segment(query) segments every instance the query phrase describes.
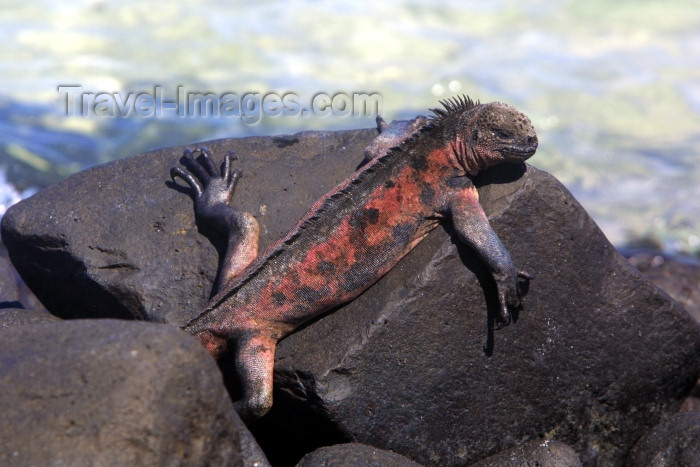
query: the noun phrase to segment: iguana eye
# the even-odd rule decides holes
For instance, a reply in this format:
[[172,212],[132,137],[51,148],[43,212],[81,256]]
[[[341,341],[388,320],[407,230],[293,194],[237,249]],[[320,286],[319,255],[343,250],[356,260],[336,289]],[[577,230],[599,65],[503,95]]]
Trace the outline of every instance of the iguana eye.
[[511,138],[512,134],[504,130],[498,129],[497,129],[493,131],[497,137],[501,139],[507,139]]

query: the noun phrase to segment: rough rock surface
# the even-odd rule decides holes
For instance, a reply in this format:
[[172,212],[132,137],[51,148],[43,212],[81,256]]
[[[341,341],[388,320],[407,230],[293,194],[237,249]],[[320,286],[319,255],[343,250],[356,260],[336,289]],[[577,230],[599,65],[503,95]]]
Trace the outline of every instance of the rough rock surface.
[[235,419],[235,426],[238,431],[239,437],[239,449],[243,463],[243,467],[272,467],[263,451],[257,442],[254,437],[240,417],[236,416]]
[[[670,257],[658,251],[633,249],[622,249],[622,253],[627,257],[629,262],[647,276],[651,282],[665,292],[684,307],[699,324],[700,322],[700,264],[696,259],[689,257]],[[682,411],[700,411],[700,379],[681,407]]]
[[34,310],[28,310],[21,308],[0,308],[0,328],[6,328],[15,326],[37,324],[39,323],[60,321],[60,319],[48,313]]
[[[198,314],[208,298],[218,264],[218,253],[226,243],[204,224],[199,231],[193,216],[193,203],[188,189],[169,182],[169,171],[183,155],[183,146],[158,150],[83,171],[11,207],[2,219],[2,237],[13,263],[29,286],[52,313],[63,318],[103,317],[128,318],[182,324]],[[363,157],[363,150],[376,133],[375,129],[337,132],[308,132],[291,136],[242,138],[213,141],[206,144],[221,159],[227,150],[235,150],[240,157],[235,166],[244,172],[234,199],[238,206],[256,215],[262,223],[261,249],[284,234],[316,200],[353,172]]]
[[19,290],[16,283],[13,269],[4,247],[0,242],[0,309],[9,308],[22,308]]
[[[492,317],[497,304],[492,280],[468,249],[458,245],[450,228],[437,228],[392,271],[358,299],[280,342],[277,355],[275,406],[270,414],[252,427],[274,465],[290,465],[318,446],[356,440],[396,452],[427,465],[464,465],[509,448],[528,438],[553,437],[574,447],[586,465],[618,465],[634,441],[665,414],[675,411],[700,371],[700,332],[684,311],[651,284],[616,251],[565,188],[547,174],[525,165],[492,168],[478,178],[481,202],[517,266],[534,275],[516,323],[494,332]],[[179,159],[183,148],[168,148],[83,172],[9,209],[3,220],[3,239],[22,275],[52,311],[62,317],[95,316],[136,317],[182,324],[197,314],[205,302],[217,267],[217,249],[224,245],[203,226],[197,231],[187,190],[167,182],[169,168]],[[283,234],[316,199],[346,177],[362,159],[362,151],[375,133],[371,129],[330,133],[302,133],[295,136],[214,141],[208,144],[220,161],[227,150],[236,149],[243,174],[234,202],[257,216],[262,225],[262,247]]]
[[646,250],[644,251],[622,251],[632,264],[643,273],[658,287],[670,295],[673,299],[677,301],[700,323],[700,263],[694,258],[673,258],[656,251]]
[[8,257],[8,253],[4,245],[0,242],[0,328],[10,327],[14,326],[46,322],[59,321],[58,318],[50,314],[39,305],[40,310],[30,309],[25,309],[25,300],[32,304],[36,304],[31,300],[27,300],[28,296],[21,290],[16,277],[15,271]]
[[111,320],[77,320],[0,329],[0,428],[0,465],[242,465],[235,411],[223,385],[215,364],[197,342],[173,327],[153,324]]
[[566,444],[557,441],[549,440],[533,440],[489,457],[478,462],[469,467],[580,467],[582,464],[574,450]]
[[348,443],[324,447],[318,449],[304,456],[296,467],[356,467],[360,466],[367,467],[420,467],[420,465],[405,457],[395,453],[378,449],[371,446],[358,443]]
[[700,463],[700,412],[684,412],[668,418],[655,427],[638,442],[630,453],[626,463],[628,467],[646,466],[663,467],[697,467]]
[[[498,167],[480,176],[480,197],[492,223],[517,265],[534,275],[516,324],[495,332],[485,310],[496,311],[492,281],[467,249],[456,245],[449,229],[436,229],[399,266],[359,299],[282,341],[278,349],[276,405],[257,435],[264,447],[269,444],[265,437],[283,423],[300,423],[294,411],[311,405],[316,418],[332,420],[337,438],[355,440],[398,452],[426,465],[457,465],[472,462],[515,445],[522,438],[552,437],[574,447],[586,465],[618,465],[633,442],[663,415],[676,410],[698,374],[700,350],[699,330],[687,313],[651,284],[614,249],[568,191],[550,176],[529,166],[524,173],[516,167]],[[308,437],[306,424],[299,439],[290,439],[290,449]]]

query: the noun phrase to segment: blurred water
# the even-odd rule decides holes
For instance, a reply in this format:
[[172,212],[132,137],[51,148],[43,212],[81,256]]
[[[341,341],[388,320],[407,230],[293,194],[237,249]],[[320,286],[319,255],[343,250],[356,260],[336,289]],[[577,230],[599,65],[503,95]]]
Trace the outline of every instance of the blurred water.
[[17,199],[85,167],[154,148],[220,137],[286,133],[310,129],[335,129],[373,126],[372,118],[320,116],[264,117],[254,125],[235,118],[128,117],[65,117],[65,97],[57,92],[58,85],[78,85],[91,92],[151,92],[156,84],[172,97],[179,84],[190,91],[279,93],[294,92],[304,101],[319,92],[380,92],[383,114],[390,119],[424,113],[441,99],[464,92],[483,101],[503,100],[525,111],[534,121],[541,143],[533,164],[554,174],[567,185],[617,245],[645,237],[661,244],[667,251],[700,251],[700,164],[700,1],[491,1],[387,1],[371,5],[294,0],[288,1],[227,2],[214,0],[195,2],[171,1],[167,7],[135,0],[107,1],[36,0],[31,2],[5,0],[0,6],[0,204],[0,212]]

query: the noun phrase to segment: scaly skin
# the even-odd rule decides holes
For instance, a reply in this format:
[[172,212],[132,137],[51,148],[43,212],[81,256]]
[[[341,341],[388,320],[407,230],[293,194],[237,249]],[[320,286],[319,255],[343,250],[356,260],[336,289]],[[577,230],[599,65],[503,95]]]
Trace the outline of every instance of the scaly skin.
[[184,179],[194,190],[196,216],[229,234],[229,246],[215,286],[216,294],[202,313],[185,326],[216,358],[233,345],[237,369],[243,388],[243,399],[237,402],[237,408],[243,417],[260,417],[271,408],[274,358],[276,342],[308,321],[337,306],[355,298],[390,270],[436,226],[445,219],[450,219],[460,240],[473,248],[491,272],[497,285],[501,321],[507,324],[510,319],[510,310],[521,306],[518,278],[526,275],[515,268],[507,251],[489,224],[470,177],[487,167],[503,162],[521,162],[535,153],[537,138],[529,118],[503,103],[476,104],[466,97],[443,102],[445,109],[434,109],[435,116],[428,120],[424,117],[388,125],[378,119],[378,127],[385,132],[366,152],[365,163],[349,178],[317,202],[290,232],[257,257],[259,227],[253,216],[229,206],[240,173],[232,170],[233,154],[227,154],[221,171],[215,166],[207,149],[186,152],[184,162],[193,175],[178,167],[172,168],[171,177]]
[[381,116],[377,116],[376,121],[379,134],[365,150],[365,158],[360,165],[364,165],[372,160],[385,154],[393,147],[398,145],[416,132],[416,131],[429,122],[428,118],[423,116],[419,116],[411,120],[401,121],[394,121],[388,125]]

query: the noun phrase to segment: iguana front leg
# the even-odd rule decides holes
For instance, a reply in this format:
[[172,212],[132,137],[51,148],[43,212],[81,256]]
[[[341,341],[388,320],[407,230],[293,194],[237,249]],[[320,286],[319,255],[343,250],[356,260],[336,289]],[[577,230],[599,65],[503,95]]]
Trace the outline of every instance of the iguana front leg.
[[483,209],[479,203],[477,189],[468,181],[468,186],[452,195],[449,201],[448,209],[452,222],[460,240],[471,247],[477,254],[490,271],[496,283],[499,302],[499,314],[498,319],[505,324],[509,324],[511,318],[510,309],[516,309],[521,307],[521,295],[518,282],[518,278],[531,278],[528,274],[517,270],[508,252],[491,226]]
[[251,214],[233,208],[230,204],[241,172],[232,168],[232,163],[235,158],[233,152],[227,153],[221,171],[214,164],[211,153],[207,148],[198,148],[193,151],[185,150],[183,162],[191,174],[178,167],[172,167],[171,172],[172,179],[180,178],[189,184],[194,193],[194,207],[196,216],[228,237],[227,249],[217,279],[214,284],[212,295],[220,290],[226,284],[234,280],[258,255],[259,226],[257,221]]

